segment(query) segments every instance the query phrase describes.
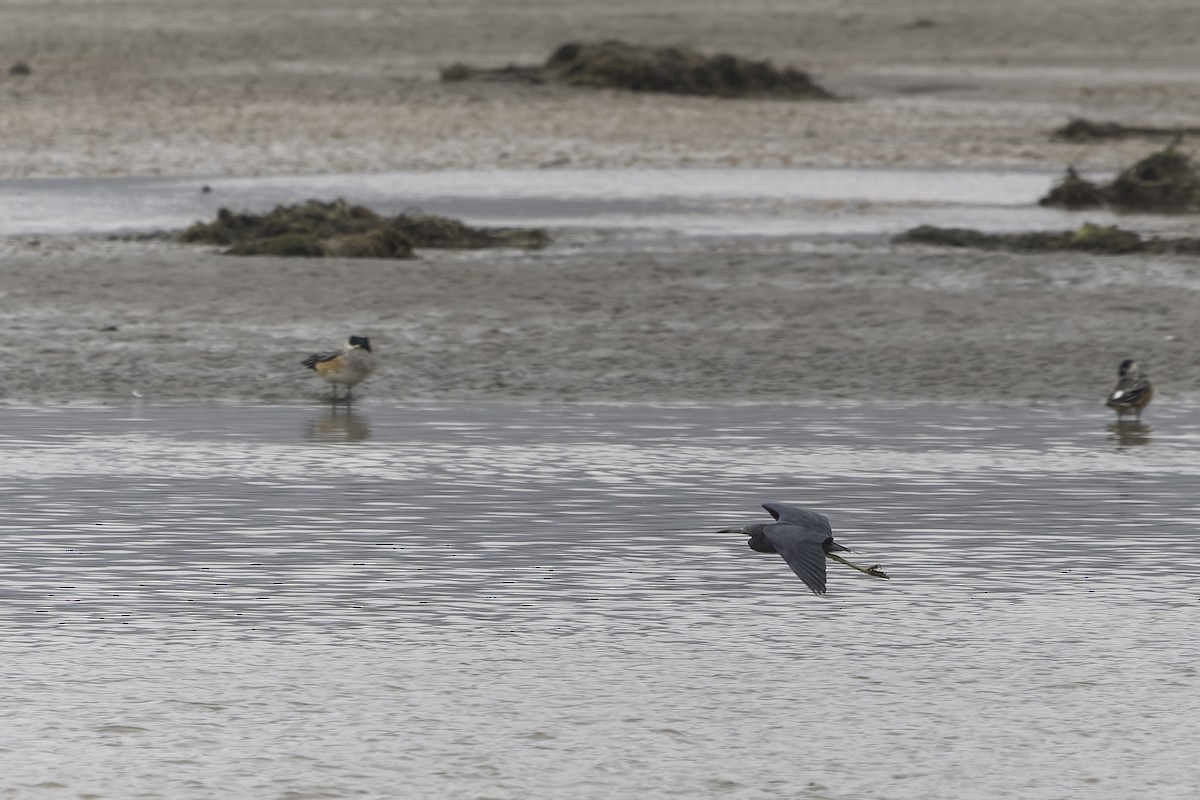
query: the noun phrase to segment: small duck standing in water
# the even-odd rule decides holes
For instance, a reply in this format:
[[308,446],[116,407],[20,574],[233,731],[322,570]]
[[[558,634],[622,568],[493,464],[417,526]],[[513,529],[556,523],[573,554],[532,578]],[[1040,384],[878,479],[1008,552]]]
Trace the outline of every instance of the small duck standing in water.
[[346,386],[344,401],[349,402],[352,398],[352,387],[367,377],[374,370],[374,360],[368,337],[364,336],[352,335],[343,349],[311,354],[301,362],[304,366],[315,371],[319,376],[332,385],[333,401],[338,401],[337,388],[338,384]]
[[1139,422],[1141,410],[1149,404],[1154,394],[1154,388],[1148,377],[1137,368],[1136,362],[1132,359],[1125,359],[1120,363],[1118,371],[1119,379],[1105,404],[1117,412],[1118,421],[1127,414],[1134,414]]

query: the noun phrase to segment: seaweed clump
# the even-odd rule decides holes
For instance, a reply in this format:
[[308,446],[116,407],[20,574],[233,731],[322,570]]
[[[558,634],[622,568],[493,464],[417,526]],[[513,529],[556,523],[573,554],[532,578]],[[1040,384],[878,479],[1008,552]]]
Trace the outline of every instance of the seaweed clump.
[[988,234],[973,229],[921,226],[907,230],[893,238],[894,243],[910,243],[975,249],[1020,252],[1047,252],[1078,251],[1109,255],[1137,253],[1200,255],[1200,237],[1162,238],[1141,236],[1135,232],[1115,226],[1104,226],[1086,223],[1077,230],[1067,231],[1002,234]]
[[1073,167],[1068,167],[1066,173],[1059,183],[1055,184],[1047,194],[1039,200],[1039,205],[1076,209],[1100,207],[1108,202],[1107,192],[1095,183],[1080,177]]
[[1170,146],[1164,150],[1154,153],[1119,174],[1107,187],[1112,205],[1122,208],[1156,210],[1185,210],[1200,205],[1200,173],[1191,158]]
[[322,257],[327,254],[319,239],[314,235],[302,233],[283,233],[274,235],[245,239],[234,243],[226,253],[230,255],[266,255],[284,257]]
[[828,98],[832,95],[812,82],[806,73],[791,67],[778,69],[768,61],[756,61],[724,53],[707,55],[691,48],[679,47],[654,48],[610,40],[597,43],[570,43],[562,45],[550,57],[544,66],[562,83],[573,86],[626,89],[635,91],[735,97]]
[[510,65],[499,69],[483,69],[456,63],[441,72],[442,81],[477,79],[515,81],[533,84],[555,83],[570,86],[733,98],[746,97],[790,99],[827,99],[833,96],[814,82],[806,73],[792,67],[776,68],[769,60],[757,61],[723,53],[709,55],[688,47],[653,47],[636,45],[617,40],[591,43],[570,42],[559,46],[541,66]]
[[541,248],[549,242],[543,229],[505,228],[473,228],[455,219],[408,211],[394,217],[380,215],[368,208],[339,199],[332,202],[313,200],[290,206],[281,205],[264,214],[238,213],[222,208],[213,223],[196,222],[178,237],[185,243],[203,243],[229,246],[226,254],[289,256],[398,259],[415,257],[415,248],[474,249],[492,247]]
[[1121,210],[1136,211],[1188,211],[1200,208],[1200,170],[1192,159],[1173,145],[1151,154],[1123,171],[1107,184],[1098,184],[1081,178],[1073,168],[1068,168],[1065,177],[1038,201],[1040,205],[1062,207],[1073,209],[1107,205]]
[[534,228],[473,228],[456,219],[417,212],[407,212],[395,218],[394,223],[397,230],[419,247],[454,249],[478,249],[496,247],[512,247],[528,249],[539,249],[548,245],[548,235],[544,229]]

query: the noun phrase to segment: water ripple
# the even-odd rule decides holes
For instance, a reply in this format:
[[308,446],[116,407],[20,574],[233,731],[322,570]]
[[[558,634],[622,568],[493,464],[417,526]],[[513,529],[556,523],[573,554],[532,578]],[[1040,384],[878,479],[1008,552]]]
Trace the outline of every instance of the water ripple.
[[[417,796],[576,797],[693,795],[849,797],[1181,796],[1196,783],[1188,762],[1159,754],[1195,743],[1200,715],[1191,695],[1200,651],[1190,633],[1198,601],[1200,496],[1195,492],[1200,409],[1158,411],[1151,434],[1133,447],[1111,436],[1108,416],[1071,410],[915,408],[367,407],[355,413],[355,441],[314,434],[335,412],[298,408],[4,409],[0,587],[3,642],[15,741],[53,743],[20,760],[0,750],[6,780],[23,791],[50,791],[42,765],[68,751],[75,756],[52,772],[58,785],[116,796],[387,794],[398,784]],[[827,598],[810,597],[778,557],[756,554],[721,527],[766,517],[757,504],[772,499],[821,508],[860,561],[885,565],[890,582],[833,568]],[[795,762],[791,745],[817,729],[831,751],[859,753],[859,761]]]

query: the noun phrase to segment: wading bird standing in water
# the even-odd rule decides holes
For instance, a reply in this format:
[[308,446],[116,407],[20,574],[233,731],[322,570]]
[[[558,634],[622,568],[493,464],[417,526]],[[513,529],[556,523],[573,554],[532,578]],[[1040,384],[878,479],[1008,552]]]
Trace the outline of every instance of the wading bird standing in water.
[[303,366],[313,370],[333,387],[333,401],[338,401],[337,388],[338,384],[346,386],[345,401],[350,402],[353,386],[368,376],[374,370],[374,361],[368,337],[351,335],[344,349],[312,354],[302,361]]
[[756,523],[740,528],[723,530],[719,533],[741,533],[749,536],[748,546],[757,552],[778,553],[807,587],[816,595],[826,593],[826,559],[834,560],[874,577],[889,579],[879,566],[865,567],[851,562],[835,553],[850,550],[834,541],[828,518],[818,513],[777,503],[766,503],[762,505],[774,518],[776,523]]
[[1154,394],[1154,388],[1147,376],[1138,370],[1136,362],[1132,359],[1125,359],[1120,363],[1118,373],[1119,379],[1105,404],[1117,412],[1118,420],[1128,414],[1134,414],[1139,422],[1141,410],[1149,404]]

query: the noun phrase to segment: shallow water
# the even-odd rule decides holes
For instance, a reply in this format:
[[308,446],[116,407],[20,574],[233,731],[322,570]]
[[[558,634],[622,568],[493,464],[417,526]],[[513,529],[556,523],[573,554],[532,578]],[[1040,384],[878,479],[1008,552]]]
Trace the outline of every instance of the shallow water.
[[543,226],[558,231],[615,231],[637,236],[640,248],[648,235],[724,240],[748,237],[799,238],[888,236],[918,225],[965,226],[987,231],[1076,229],[1084,220],[1150,232],[1188,231],[1186,223],[1166,216],[1119,215],[1092,209],[1084,214],[1040,207],[1036,202],[1060,176],[1054,173],[1027,171],[899,169],[696,169],[522,170],[412,172],[225,178],[125,178],[21,180],[0,182],[0,235],[103,234],[180,229],[199,219],[212,220],[221,206],[260,213],[278,204],[341,197],[393,215],[411,207],[461,218],[473,224]]
[[[0,795],[16,797],[496,797],[1074,798],[1188,797],[1200,779],[1191,751],[1200,739],[1196,622],[1200,568],[1200,408],[1168,408],[1118,430],[1103,409],[521,406],[497,405],[424,407],[83,409],[5,408],[0,574],[5,735],[0,745]],[[778,557],[758,554],[718,528],[764,518],[765,499],[820,508],[862,563],[881,562],[893,578],[882,582],[831,564],[828,596],[809,596]]]

